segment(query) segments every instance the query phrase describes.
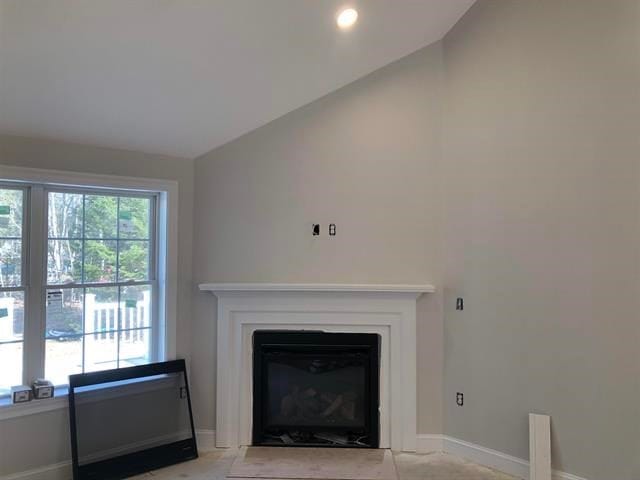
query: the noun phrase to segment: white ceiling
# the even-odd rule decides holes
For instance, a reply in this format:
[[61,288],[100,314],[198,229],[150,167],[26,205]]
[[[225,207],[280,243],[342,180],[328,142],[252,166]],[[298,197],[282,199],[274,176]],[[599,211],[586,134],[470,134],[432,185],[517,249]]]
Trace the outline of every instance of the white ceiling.
[[[426,45],[440,39],[473,3],[469,0],[314,0],[0,0],[0,132],[187,157],[196,157]],[[338,31],[333,17],[338,9],[346,5],[357,7],[360,15],[357,25],[349,32]]]

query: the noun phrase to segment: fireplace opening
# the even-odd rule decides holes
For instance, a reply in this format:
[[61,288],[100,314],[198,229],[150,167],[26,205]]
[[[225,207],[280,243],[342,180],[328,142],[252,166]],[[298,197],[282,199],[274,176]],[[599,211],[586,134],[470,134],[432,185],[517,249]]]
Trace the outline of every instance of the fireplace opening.
[[288,446],[318,446],[379,448],[379,372],[380,338],[378,334],[352,333],[330,333],[311,331],[256,331],[253,336],[253,445]]

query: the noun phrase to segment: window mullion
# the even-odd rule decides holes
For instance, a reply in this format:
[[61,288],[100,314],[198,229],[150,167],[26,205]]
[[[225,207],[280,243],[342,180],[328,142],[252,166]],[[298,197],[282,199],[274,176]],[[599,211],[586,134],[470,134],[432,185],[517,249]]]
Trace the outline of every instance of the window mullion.
[[44,377],[45,342],[44,338],[45,322],[45,307],[44,303],[45,295],[46,263],[46,214],[47,210],[45,193],[43,186],[31,186],[28,204],[28,242],[27,253],[28,257],[27,298],[24,332],[24,361],[23,380],[30,385],[35,379]]
[[[120,237],[120,219],[121,197],[117,197],[116,220],[116,275],[115,279],[116,283],[120,283],[120,248],[121,244]],[[117,304],[116,329],[119,331],[123,322],[122,319],[123,312],[121,298],[122,287],[118,284],[117,291]],[[120,364],[120,334],[119,332],[115,334],[116,338],[116,363],[119,368]]]
[[151,284],[151,304],[150,321],[152,341],[151,342],[151,357],[152,361],[166,360],[165,355],[166,348],[164,344],[160,345],[164,338],[164,336],[161,331],[161,326],[159,320],[159,310],[158,306],[159,300],[159,292],[158,281],[154,280]]
[[[82,323],[81,350],[81,358],[82,372],[85,373],[86,365],[86,324],[87,314],[86,307],[87,303],[86,300],[87,290],[86,286],[82,290]],[[82,235],[81,244],[81,281],[84,286],[85,282],[85,266],[86,244],[86,195],[83,195],[82,200],[82,230],[81,237]]]

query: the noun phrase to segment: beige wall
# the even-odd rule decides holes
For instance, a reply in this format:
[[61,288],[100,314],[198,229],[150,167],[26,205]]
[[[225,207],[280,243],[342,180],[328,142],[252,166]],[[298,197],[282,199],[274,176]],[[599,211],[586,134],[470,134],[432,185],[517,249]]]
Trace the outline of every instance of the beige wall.
[[24,417],[17,417],[0,421],[0,478],[5,475],[53,465],[58,463],[71,461],[70,437],[69,430],[68,409],[61,409]]
[[[194,289],[198,282],[300,282],[435,283],[439,292],[419,300],[418,345],[419,432],[449,435],[523,458],[528,458],[528,412],[551,414],[554,466],[593,480],[630,480],[640,478],[640,323],[637,318],[640,283],[640,134],[640,0],[480,0],[441,43],[424,49],[195,160],[195,204],[192,163],[109,150],[0,136],[0,164],[179,179],[180,185],[180,313],[178,352],[191,355],[194,405],[198,428],[213,428],[215,411],[215,299]],[[65,459],[67,439],[37,457],[6,454],[23,469]],[[338,236],[311,237],[310,224],[337,223]],[[50,413],[45,420],[56,431],[66,426],[64,414]],[[26,424],[18,418],[0,427],[15,433]],[[465,392],[465,407],[454,406],[456,391]],[[465,296],[465,312],[454,311],[457,296]]]
[[[386,67],[377,72],[265,126],[196,160],[194,279],[198,282],[434,283],[440,286],[442,273],[440,167],[441,84],[441,49],[438,43]],[[423,297],[419,306],[419,432],[440,433],[441,429],[442,318],[439,293]],[[208,294],[196,294],[193,331],[193,358],[198,424],[214,427],[214,298]],[[311,236],[311,223],[322,223],[323,233],[318,239]],[[337,223],[337,237],[327,236],[327,224]]]
[[[176,180],[179,188],[178,291],[177,356],[189,359],[191,337],[190,330],[192,289],[191,260],[193,228],[193,160],[182,159],[110,149],[0,135],[0,178],[3,165],[136,177],[143,177]],[[69,460],[68,420],[66,411],[61,411],[16,418],[6,421],[0,421],[0,475],[24,470]],[[23,451],[24,445],[38,442],[39,448],[29,449],[28,455]]]
[[[640,324],[638,320],[640,221],[639,163],[640,143],[640,3],[636,0],[480,0],[445,38],[446,99],[444,156],[446,187],[445,433],[523,458],[528,458],[527,412],[540,412],[552,415],[553,462],[557,468],[594,480],[628,480],[640,478]],[[467,299],[465,312],[453,311],[455,297],[462,295]],[[465,392],[465,407],[455,407],[455,391]]]

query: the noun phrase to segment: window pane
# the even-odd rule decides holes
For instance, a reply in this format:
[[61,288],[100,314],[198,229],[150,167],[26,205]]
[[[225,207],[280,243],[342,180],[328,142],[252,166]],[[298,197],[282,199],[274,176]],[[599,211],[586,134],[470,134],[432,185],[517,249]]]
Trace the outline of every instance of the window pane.
[[50,192],[48,196],[48,234],[49,238],[80,238],[82,234],[83,200],[83,195],[81,194]]
[[139,329],[137,330],[129,330],[120,332],[119,336],[120,346],[119,368],[145,364],[151,362],[151,353],[150,349],[151,329]]
[[115,282],[116,278],[117,241],[86,240],[85,243],[84,283],[110,283]]
[[85,333],[96,332],[103,332],[117,330],[118,326],[118,291],[117,287],[97,287],[87,289],[85,299]]
[[120,206],[118,219],[119,231],[119,238],[150,239],[150,198],[145,198],[120,197]]
[[[152,357],[151,287],[147,285],[86,288],[83,284],[147,281],[152,278],[150,253],[153,249],[151,229],[153,199],[149,198],[90,193],[85,194],[80,189],[78,193],[49,192],[47,272],[46,331],[46,377],[57,383],[67,383],[67,376],[72,373],[96,371],[130,365],[148,363]],[[78,283],[72,288],[63,288],[70,283]]]
[[149,279],[149,241],[119,241],[119,281],[123,281],[134,280],[141,281]]
[[[23,338],[24,322],[24,292],[0,292],[0,342],[20,340]],[[2,369],[2,363],[0,363],[0,369]]]
[[148,285],[121,287],[121,293],[120,298],[121,310],[120,329],[136,329],[150,326],[151,294],[151,287]]
[[117,197],[109,196],[87,195],[85,198],[85,237],[95,239],[116,239],[117,237]]
[[0,287],[20,286],[22,281],[21,276],[22,259],[21,255],[22,249],[22,244],[21,240],[0,240]]
[[22,341],[14,343],[0,344],[0,365],[3,365],[0,369],[0,397],[10,393],[10,387],[22,384],[22,369],[23,347]]
[[82,373],[82,337],[61,337],[46,340],[45,374],[45,378],[51,381],[56,385],[63,385],[68,384],[68,376],[72,374]]
[[85,365],[84,372],[90,372],[117,368],[117,358],[118,336],[117,331],[107,333],[98,333],[90,334],[85,336]]
[[49,240],[48,245],[48,261],[47,272],[48,270],[47,280],[48,284],[53,284],[80,283],[82,278],[82,242],[78,240]]
[[82,334],[83,304],[83,289],[79,288],[71,289],[47,289],[46,314],[46,337],[54,339],[71,335]]
[[22,190],[4,189],[0,189],[0,237],[7,237],[20,238],[22,235],[23,197],[24,195]]

